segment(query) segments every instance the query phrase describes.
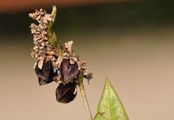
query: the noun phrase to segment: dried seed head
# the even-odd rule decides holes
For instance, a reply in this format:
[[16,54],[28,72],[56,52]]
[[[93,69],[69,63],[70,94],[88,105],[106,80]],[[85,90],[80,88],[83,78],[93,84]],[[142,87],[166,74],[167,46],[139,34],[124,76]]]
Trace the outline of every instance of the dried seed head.
[[[51,14],[46,13],[43,9],[38,10],[40,11],[36,10],[35,13],[30,13],[29,16],[33,19],[38,21],[38,25],[37,25],[34,23],[33,22],[30,26],[31,30],[32,35],[33,33],[33,38],[34,44],[35,46],[33,47],[32,56],[33,57],[34,57],[37,61],[39,57],[45,55],[48,50],[52,50],[54,49],[53,46],[52,47],[48,41],[48,33],[47,31],[48,23],[52,21],[53,18],[52,18]],[[38,52],[38,51],[42,51],[43,52]]]
[[65,43],[65,47],[67,51],[67,52],[71,53],[72,51],[72,49],[73,41],[67,41],[69,42]]
[[76,55],[72,49],[73,41],[69,41],[65,43],[63,47],[60,47],[60,45],[57,45],[57,39],[54,33],[54,32],[51,31],[51,27],[54,22],[54,21],[56,14],[56,9],[54,6],[51,14],[46,13],[46,11],[42,9],[34,11],[36,12],[34,13],[30,13],[29,15],[30,17],[38,22],[38,24],[36,24],[32,23],[30,27],[31,29],[31,33],[33,34],[33,38],[34,46],[31,55],[36,61],[34,69],[38,77],[39,84],[42,85],[47,84],[53,81],[60,81],[58,86],[56,90],[56,97],[58,102],[67,103],[71,102],[76,96],[76,88],[79,83],[78,79],[80,74],[81,77],[81,75],[88,80],[92,78],[92,74],[88,73],[87,66],[86,68],[87,62],[85,61],[80,61],[79,56]]
[[68,103],[72,101],[73,101],[76,96],[77,92],[76,91],[77,83],[73,82],[70,82],[66,84],[60,83],[56,90],[56,98],[58,102],[64,103]]

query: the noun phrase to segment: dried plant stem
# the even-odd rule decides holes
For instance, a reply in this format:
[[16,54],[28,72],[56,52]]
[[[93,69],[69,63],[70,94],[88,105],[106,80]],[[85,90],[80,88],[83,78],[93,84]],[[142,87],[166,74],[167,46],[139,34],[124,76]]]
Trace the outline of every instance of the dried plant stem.
[[89,120],[93,120],[93,119],[90,109],[89,105],[85,91],[84,85],[83,84],[83,80],[82,80],[79,85],[80,92],[85,106],[88,116],[88,118]]

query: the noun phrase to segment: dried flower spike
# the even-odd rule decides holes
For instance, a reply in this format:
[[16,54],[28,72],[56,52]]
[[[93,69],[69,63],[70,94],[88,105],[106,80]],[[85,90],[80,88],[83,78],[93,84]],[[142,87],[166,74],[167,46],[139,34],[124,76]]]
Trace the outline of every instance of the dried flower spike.
[[80,93],[81,92],[84,99],[84,101],[88,102],[87,101],[84,90],[83,82],[83,78],[85,78],[88,80],[92,78],[92,74],[88,72],[87,67],[87,63],[86,61],[82,61],[80,60],[78,54],[77,56],[73,50],[73,41],[69,41],[64,44],[64,46],[59,45],[58,42],[55,32],[52,32],[51,28],[55,20],[56,14],[56,7],[54,6],[51,14],[47,13],[44,9],[37,10],[33,13],[28,14],[32,19],[37,21],[37,24],[33,23],[30,26],[33,37],[34,46],[31,54],[34,59],[36,60],[34,68],[40,85],[44,85],[50,83],[54,81],[58,82],[58,86],[56,90],[56,100],[59,102],[64,103],[68,103],[74,100],[77,94],[77,85],[80,89]]
[[87,67],[87,62],[85,61],[80,61],[79,56],[77,56],[74,52],[72,47],[73,43],[73,41],[69,41],[62,47],[58,43],[58,41],[55,32],[52,32],[51,28],[55,20],[56,14],[56,8],[57,7],[53,6],[52,13],[50,14],[46,12],[46,11],[42,9],[34,11],[36,12],[34,13],[30,13],[29,15],[32,19],[37,21],[38,23],[39,24],[32,23],[30,26],[33,37],[34,46],[32,51],[31,56],[36,60],[34,68],[40,85],[44,85],[52,82],[53,81],[59,81],[58,86],[56,90],[56,98],[58,102],[64,103],[68,103],[74,100],[77,94],[76,90],[78,85],[78,87],[79,87],[90,118],[92,120],[92,116],[90,112],[89,107],[85,93],[83,82],[83,78],[86,78],[88,80],[92,78],[92,74],[88,72],[86,65]]
[[30,13],[29,15],[30,17],[38,22],[38,24],[33,23],[30,25],[31,31],[32,35],[33,33],[33,37],[34,45],[33,50],[31,54],[34,59],[36,60],[35,67],[35,71],[38,77],[39,84],[42,85],[49,83],[55,80],[52,79],[55,79],[58,74],[58,72],[57,74],[58,68],[53,64],[55,64],[54,61],[56,60],[56,56],[54,56],[55,52],[55,50],[54,46],[50,44],[49,39],[50,33],[48,32],[50,28],[49,29],[50,23],[52,23],[54,20],[55,15],[54,17],[52,14],[45,13],[47,12],[42,9],[38,10],[36,10],[35,13]]

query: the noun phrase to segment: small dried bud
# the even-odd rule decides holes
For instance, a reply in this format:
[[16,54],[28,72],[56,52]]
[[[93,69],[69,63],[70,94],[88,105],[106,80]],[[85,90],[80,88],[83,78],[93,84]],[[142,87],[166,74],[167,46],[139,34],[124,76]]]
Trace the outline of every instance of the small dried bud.
[[73,41],[67,41],[69,42],[65,43],[65,47],[70,54],[72,51],[72,49]]
[[[53,65],[51,60],[47,58],[46,57],[43,61],[43,64],[41,60],[41,63],[39,60],[36,64],[35,69],[35,73],[37,74],[39,83],[41,85],[47,84],[53,81],[54,77],[56,77],[58,75],[58,71],[54,69]],[[40,64],[42,63],[42,65],[39,65],[40,62]]]
[[70,59],[63,59],[61,65],[60,64],[60,69],[62,80],[64,83],[72,82],[73,80],[77,78],[78,74],[79,74],[78,65],[77,63],[71,64],[70,63]]
[[73,101],[77,94],[76,89],[77,83],[73,82],[70,82],[66,84],[60,83],[56,90],[56,98],[58,102],[64,103],[68,103],[72,101]]
[[84,79],[85,77],[88,81],[92,79],[93,78],[93,74],[91,73],[86,74],[88,75],[84,75]]

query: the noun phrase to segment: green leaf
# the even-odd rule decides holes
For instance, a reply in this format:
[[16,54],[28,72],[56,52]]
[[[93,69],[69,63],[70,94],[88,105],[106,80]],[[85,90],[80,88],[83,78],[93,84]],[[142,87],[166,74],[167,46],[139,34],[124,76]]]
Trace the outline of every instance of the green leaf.
[[101,97],[100,100],[99,104],[98,105],[98,109],[96,114],[94,120],[129,120],[129,119],[122,104],[120,99],[119,98],[119,97],[114,89],[110,83],[109,80],[106,80],[105,82],[105,86]]

